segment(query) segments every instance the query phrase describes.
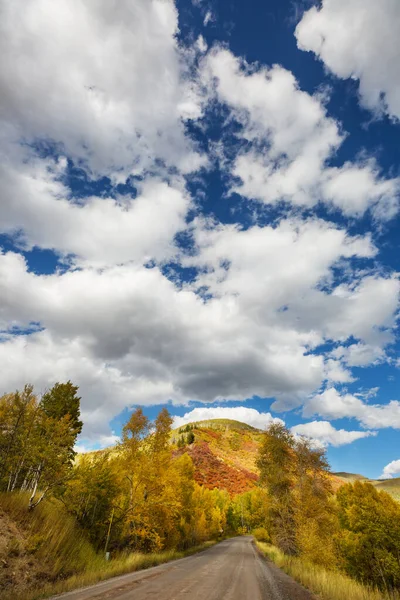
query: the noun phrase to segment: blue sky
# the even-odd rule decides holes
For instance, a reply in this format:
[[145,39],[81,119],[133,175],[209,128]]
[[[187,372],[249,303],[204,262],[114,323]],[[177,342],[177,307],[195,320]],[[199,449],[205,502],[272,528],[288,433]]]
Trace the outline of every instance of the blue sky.
[[1,392],[6,392],[31,382],[39,394],[55,382],[70,379],[80,387],[84,425],[79,448],[102,447],[116,440],[131,408],[140,404],[152,419],[165,404],[180,424],[194,419],[229,416],[263,428],[274,419],[282,419],[296,434],[310,436],[326,446],[332,469],[389,477],[400,474],[399,438],[400,408],[397,314],[399,298],[400,76],[398,69],[400,6],[395,0],[326,0],[322,2],[177,0],[85,0],[2,0],[0,149],[1,159],[0,246]]

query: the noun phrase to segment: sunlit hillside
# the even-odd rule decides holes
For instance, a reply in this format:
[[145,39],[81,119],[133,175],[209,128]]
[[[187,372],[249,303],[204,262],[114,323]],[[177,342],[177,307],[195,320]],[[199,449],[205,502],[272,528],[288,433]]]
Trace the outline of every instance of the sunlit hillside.
[[[191,458],[195,467],[195,480],[209,489],[225,489],[232,495],[244,492],[253,488],[258,480],[258,470],[256,464],[259,446],[262,438],[263,431],[241,422],[228,419],[212,419],[190,423],[173,430],[171,436],[171,441],[176,455],[187,453]],[[361,474],[342,472],[332,472],[332,484],[335,492],[344,484],[359,481],[371,482],[377,489],[385,491],[400,502],[400,478],[384,480],[371,480]],[[98,456],[106,452],[115,455],[117,448],[88,452],[85,456]],[[79,464],[81,455],[77,455],[76,460]],[[194,439],[188,440],[188,436]]]
[[344,472],[334,472],[333,475],[340,479],[353,483],[355,481],[361,481],[369,479],[363,475]]
[[363,481],[368,482],[375,486],[378,490],[382,490],[388,493],[394,498],[400,502],[400,478],[396,478],[384,480],[371,480],[361,475],[342,472],[338,472],[332,474],[337,481],[339,482],[336,487],[341,487],[339,486],[348,483],[354,483],[354,481]]
[[211,489],[218,488],[227,490],[231,495],[243,492],[253,488],[258,479],[256,460],[262,432],[246,424],[236,421],[225,419],[216,419],[193,423],[179,428],[173,431],[171,441],[176,448],[176,454],[186,453],[192,458],[195,468],[195,478],[197,482]]
[[397,500],[400,501],[400,478],[393,478],[393,479],[373,481],[372,482],[378,490],[383,490],[388,493]]
[[[261,441],[263,432],[251,426],[241,422],[227,419],[213,419],[196,422],[176,429],[172,432],[171,442],[176,448],[177,454],[188,453],[192,459],[195,466],[195,479],[201,484],[211,489],[217,488],[225,489],[231,494],[241,493],[253,488],[258,479],[258,472],[256,464],[259,445]],[[361,474],[342,472],[333,472],[332,477],[333,487],[335,491],[346,483],[353,483],[357,481],[367,481],[373,484],[378,490],[384,490],[396,499],[400,501],[400,478],[388,480],[370,480]],[[187,437],[191,431],[194,437],[192,442],[188,444]]]

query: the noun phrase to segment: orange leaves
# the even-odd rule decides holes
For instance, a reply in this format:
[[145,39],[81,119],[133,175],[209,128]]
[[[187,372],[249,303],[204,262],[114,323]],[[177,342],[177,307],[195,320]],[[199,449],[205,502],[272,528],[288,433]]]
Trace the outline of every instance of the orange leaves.
[[244,492],[253,488],[258,478],[256,475],[244,469],[239,469],[231,466],[226,463],[220,458],[216,456],[210,448],[207,442],[202,441],[192,445],[179,453],[185,452],[192,458],[195,469],[194,476],[195,481],[209,489],[213,489],[217,488],[226,490],[232,496]]

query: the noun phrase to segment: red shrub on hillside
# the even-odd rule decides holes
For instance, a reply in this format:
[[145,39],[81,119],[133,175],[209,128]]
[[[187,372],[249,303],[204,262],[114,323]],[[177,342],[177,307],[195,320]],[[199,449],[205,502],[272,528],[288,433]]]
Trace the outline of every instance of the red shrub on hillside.
[[192,459],[195,469],[195,481],[209,489],[219,488],[227,490],[230,495],[242,493],[251,489],[255,484],[258,479],[256,475],[244,469],[237,469],[227,464],[213,453],[207,442],[201,441],[183,449],[177,451],[177,455],[187,452]]

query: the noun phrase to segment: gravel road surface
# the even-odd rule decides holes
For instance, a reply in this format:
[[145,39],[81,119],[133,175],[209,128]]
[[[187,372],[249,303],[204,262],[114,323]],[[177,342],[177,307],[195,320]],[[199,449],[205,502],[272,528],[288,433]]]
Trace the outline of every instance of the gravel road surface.
[[251,537],[237,537],[224,541],[201,553],[142,571],[114,578],[87,588],[67,593],[54,598],[73,600],[227,600],[313,600],[314,596],[280,570],[272,563],[263,559],[258,553]]

